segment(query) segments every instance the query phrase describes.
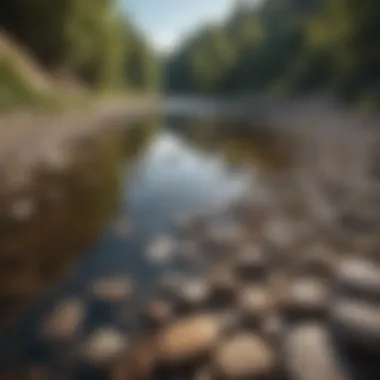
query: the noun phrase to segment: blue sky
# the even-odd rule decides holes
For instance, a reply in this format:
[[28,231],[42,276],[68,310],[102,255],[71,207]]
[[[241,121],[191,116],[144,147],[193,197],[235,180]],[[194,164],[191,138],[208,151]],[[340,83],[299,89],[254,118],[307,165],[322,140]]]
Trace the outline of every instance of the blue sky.
[[228,12],[235,0],[118,0],[122,2],[122,7],[133,17],[135,21],[153,41],[158,50],[169,50],[174,47],[177,42],[192,30],[194,30],[200,23],[211,20],[217,20],[223,18]]

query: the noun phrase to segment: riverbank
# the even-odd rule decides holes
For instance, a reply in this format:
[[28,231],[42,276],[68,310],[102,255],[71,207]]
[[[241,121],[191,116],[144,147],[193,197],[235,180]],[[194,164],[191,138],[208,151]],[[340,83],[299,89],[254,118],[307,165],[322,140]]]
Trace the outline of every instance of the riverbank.
[[93,101],[83,107],[54,112],[47,112],[32,110],[5,113],[0,116],[0,176],[4,188],[20,188],[27,182],[30,175],[36,167],[42,166],[58,170],[64,168],[70,160],[70,149],[86,140],[95,137],[99,133],[120,123],[127,123],[137,118],[151,115],[157,112],[159,101],[156,97],[144,98],[131,98],[101,101]]

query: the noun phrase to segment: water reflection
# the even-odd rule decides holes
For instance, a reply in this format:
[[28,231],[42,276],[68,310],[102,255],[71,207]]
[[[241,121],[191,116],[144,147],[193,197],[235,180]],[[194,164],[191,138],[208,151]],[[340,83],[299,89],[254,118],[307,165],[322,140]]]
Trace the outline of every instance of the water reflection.
[[[168,118],[165,123],[159,122],[141,123],[83,142],[78,147],[73,165],[67,171],[58,173],[40,169],[29,188],[19,193],[2,194],[0,207],[1,271],[0,275],[2,292],[1,307],[8,307],[20,297],[20,304],[25,305],[25,299],[40,293],[63,277],[75,263],[75,269],[65,283],[42,299],[15,330],[2,337],[2,346],[12,340],[16,346],[0,353],[4,362],[22,352],[40,360],[41,352],[35,349],[35,332],[53,301],[61,297],[74,296],[87,299],[92,282],[100,278],[118,276],[132,278],[138,292],[129,307],[136,309],[146,295],[151,293],[156,280],[164,273],[169,273],[175,268],[172,263],[162,266],[149,261],[145,253],[153,239],[160,235],[173,235],[175,230],[174,222],[189,214],[210,213],[223,208],[249,190],[257,180],[257,172],[263,169],[281,169],[288,165],[291,157],[285,138],[280,141],[268,131],[261,129],[248,136],[244,128],[210,119]],[[103,305],[97,305],[87,321],[85,332],[89,333],[97,326],[103,323],[124,324]],[[10,217],[8,206],[22,199],[32,199],[38,210],[29,220],[23,221]],[[84,258],[78,263],[78,257],[86,251]]]

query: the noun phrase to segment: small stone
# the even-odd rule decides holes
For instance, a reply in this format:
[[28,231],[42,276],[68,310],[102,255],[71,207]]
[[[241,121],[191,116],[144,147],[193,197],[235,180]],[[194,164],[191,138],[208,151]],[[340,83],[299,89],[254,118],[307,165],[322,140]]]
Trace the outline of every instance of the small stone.
[[128,340],[119,332],[111,328],[101,328],[90,335],[88,339],[84,344],[82,348],[82,357],[88,362],[95,365],[105,365],[115,360],[124,353],[128,346]]
[[241,334],[231,337],[220,345],[216,350],[213,361],[216,372],[221,379],[231,380],[250,379],[263,379],[271,374],[275,368],[276,362],[275,354],[269,346],[260,338],[253,334]]
[[235,259],[235,267],[238,273],[243,279],[252,280],[261,280],[263,276],[266,272],[268,262],[262,251],[258,246],[248,245],[241,250],[237,255]]
[[126,356],[121,358],[111,371],[110,380],[151,380],[157,357],[156,347],[151,340],[144,340],[142,341],[136,342]]
[[151,262],[155,264],[165,264],[173,258],[176,247],[176,241],[169,236],[162,235],[164,236],[159,236],[153,239],[147,248],[146,255],[147,259]]
[[310,317],[318,317],[324,314],[327,309],[329,298],[328,289],[326,285],[322,282],[312,279],[305,278],[295,282],[291,288],[289,294],[286,299],[284,307],[287,314],[289,316],[297,318]]
[[112,302],[120,302],[130,298],[133,293],[133,285],[131,280],[127,278],[123,277],[124,278],[108,278],[100,279],[94,282],[92,286],[92,293],[98,300]]
[[335,332],[345,341],[364,349],[372,350],[377,353],[380,348],[380,306],[366,303],[361,300],[340,299],[332,303],[330,313],[330,318]]
[[292,329],[286,335],[284,341],[284,360],[286,369],[289,374],[291,379],[298,380],[346,380],[350,379],[346,370],[338,359],[327,331],[324,327],[317,324],[308,324],[298,326]]
[[237,304],[239,311],[242,312],[243,318],[248,322],[256,322],[261,320],[268,314],[272,307],[272,301],[268,292],[265,288],[257,286],[250,286],[242,289],[239,294]]
[[245,241],[247,234],[245,230],[240,224],[233,222],[215,222],[210,225],[206,233],[206,240],[209,244],[217,249],[228,249],[235,248]]
[[187,240],[179,242],[178,247],[178,257],[182,262],[189,263],[197,263],[202,261],[202,259],[200,255],[198,243],[194,240]]
[[213,315],[195,315],[197,316],[187,318],[174,323],[163,330],[157,337],[156,342],[160,360],[164,364],[185,364],[201,358],[210,352],[217,342],[222,328],[221,319]]
[[156,299],[149,302],[147,306],[144,314],[148,324],[155,326],[162,326],[169,322],[171,318],[172,318],[174,314],[173,305],[169,302],[164,300]]
[[214,301],[225,301],[229,302],[236,294],[239,288],[239,282],[234,273],[227,267],[222,266],[214,269],[209,276],[207,280],[210,288],[211,296]]
[[341,263],[336,275],[336,282],[339,290],[340,290],[347,295],[357,295],[361,297],[368,297],[380,300],[380,268],[376,263],[361,259],[348,259]]
[[85,318],[85,306],[82,301],[72,298],[74,299],[67,299],[59,302],[45,322],[43,329],[43,336],[49,340],[62,341],[67,341],[73,339],[78,332]]
[[199,278],[185,278],[181,283],[177,289],[176,295],[177,300],[181,303],[185,305],[191,306],[195,306],[204,304],[209,298],[210,294],[210,290],[208,285],[203,279]]
[[213,380],[212,372],[210,368],[206,366],[199,368],[196,372],[193,380]]
[[116,236],[123,237],[129,237],[132,232],[132,226],[130,222],[128,220],[124,219],[120,219],[115,222],[112,227],[112,230]]
[[37,212],[37,206],[35,201],[31,198],[25,197],[26,198],[21,198],[14,201],[11,206],[10,213],[11,218],[19,222],[24,222],[30,220]]

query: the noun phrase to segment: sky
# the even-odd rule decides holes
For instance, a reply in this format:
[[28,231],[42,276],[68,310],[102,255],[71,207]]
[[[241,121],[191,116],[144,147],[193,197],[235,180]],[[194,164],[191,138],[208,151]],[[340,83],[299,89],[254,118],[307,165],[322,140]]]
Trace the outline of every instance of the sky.
[[209,21],[216,21],[221,19],[227,15],[232,5],[237,0],[121,0],[123,8],[132,16],[134,20],[153,42],[157,49],[164,52],[169,51],[175,47],[177,43],[200,24]]

